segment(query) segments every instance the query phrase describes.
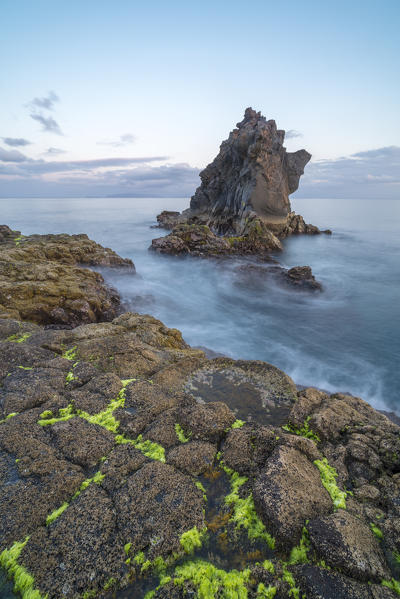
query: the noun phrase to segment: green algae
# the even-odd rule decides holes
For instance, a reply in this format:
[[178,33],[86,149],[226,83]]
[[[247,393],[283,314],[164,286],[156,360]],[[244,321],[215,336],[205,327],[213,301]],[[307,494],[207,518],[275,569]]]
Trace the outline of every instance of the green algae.
[[125,395],[127,385],[137,379],[126,379],[121,381],[122,387],[116,398],[111,400],[107,407],[102,411],[93,415],[78,409],[77,414],[89,422],[103,427],[115,434],[119,427],[119,421],[114,416],[114,411],[124,407],[126,398]]
[[47,516],[46,521],[46,525],[49,525],[55,520],[69,507],[69,503],[68,502],[64,502],[60,507],[54,510],[51,514]]
[[4,419],[0,420],[0,424],[5,422],[14,417],[18,415],[17,411],[12,413],[8,414]]
[[23,542],[16,542],[8,549],[3,550],[0,556],[0,564],[7,572],[10,578],[14,579],[14,591],[20,593],[23,599],[46,599],[47,595],[43,598],[39,591],[35,587],[35,581],[33,576],[27,571],[25,567],[18,564],[18,560],[22,551],[29,539],[27,536]]
[[[78,490],[75,492],[70,501],[74,500],[92,483],[96,484],[100,484],[105,477],[106,476],[99,471],[94,474],[94,476],[84,480],[81,484]],[[56,520],[69,506],[70,502],[65,501],[59,508],[57,508],[47,516],[46,521],[47,526]]]
[[132,544],[133,543],[129,542],[124,545],[124,551],[126,555],[129,555],[130,547],[131,549]]
[[19,334],[17,333],[10,336],[5,340],[11,342],[16,343],[21,343],[25,342],[28,338],[32,336],[32,333],[26,332],[27,333]]
[[196,481],[195,484],[195,485],[203,494],[203,498],[206,503],[207,501],[207,499],[206,490],[204,486],[200,481]]
[[398,595],[400,595],[400,582],[392,578],[390,581],[386,580],[382,580],[381,585],[387,587],[392,590]]
[[257,588],[257,597],[261,599],[272,599],[275,597],[277,590],[275,586],[268,585],[270,586],[266,587],[263,583],[259,583],[258,587]]
[[52,410],[44,410],[40,415],[40,419],[48,419],[52,417],[53,415],[53,414]]
[[33,367],[25,367],[21,365],[19,365],[18,368],[23,370],[30,371],[28,370],[33,370]]
[[251,573],[250,569],[246,569],[240,572],[236,570],[227,571],[217,568],[210,563],[202,560],[195,560],[176,567],[173,579],[175,585],[182,586],[187,583],[193,586],[196,590],[198,599],[231,599],[247,599],[248,595],[248,591],[246,585],[250,582]]
[[[58,422],[66,421],[77,416],[74,412],[74,408],[72,404],[70,404],[65,408],[59,408],[59,417],[54,417],[48,418],[47,415],[50,411],[46,411],[41,414],[37,423],[42,426],[48,426],[53,425]],[[42,418],[43,414],[45,416]]]
[[73,346],[73,347],[63,352],[62,355],[63,358],[71,361],[76,360],[77,356],[77,346]]
[[183,430],[179,423],[176,423],[175,426],[175,430],[178,440],[182,443],[186,443],[190,440],[191,434],[190,432],[188,436],[185,435]]
[[314,440],[316,442],[320,442],[321,440],[319,436],[310,429],[309,422],[311,417],[309,415],[304,422],[302,428],[297,428],[289,423],[283,426],[282,425],[282,429],[293,434]]
[[65,379],[67,384],[72,381],[77,380],[78,376],[77,378],[73,373],[73,371],[69,371],[66,376]]
[[180,544],[185,552],[185,553],[189,554],[193,554],[196,549],[201,548],[202,544],[202,536],[204,535],[204,531],[199,531],[195,525],[193,528],[183,533],[180,538]]
[[233,429],[237,429],[243,427],[245,423],[243,420],[238,419],[237,418],[233,424],[232,424],[230,428]]
[[291,565],[303,563],[308,563],[309,561],[307,556],[307,552],[308,552],[310,548],[310,544],[308,531],[305,525],[302,530],[302,535],[300,541],[298,545],[292,548],[289,559],[288,563]]
[[76,499],[91,483],[98,484],[100,484],[105,477],[106,476],[99,471],[97,471],[94,475],[93,477],[84,480],[81,484],[78,490],[72,497],[72,500]]
[[321,478],[321,482],[330,495],[333,502],[335,508],[339,508],[346,509],[346,498],[347,494],[345,491],[341,491],[337,485],[336,480],[337,476],[337,471],[333,467],[329,465],[327,458],[323,458],[322,460],[316,460],[313,462],[319,470]]
[[[145,556],[143,551],[139,551],[133,558],[133,562],[139,565],[141,565],[145,563]],[[131,546],[131,542],[129,545]],[[130,550],[130,547],[129,548]]]
[[117,583],[116,579],[112,577],[110,577],[105,583],[103,588],[105,589],[103,590],[108,590]]
[[287,566],[283,566],[283,571],[282,580],[287,583],[290,588],[289,592],[289,596],[294,598],[295,599],[300,599],[300,591],[298,587],[296,585],[295,580],[293,574],[285,567]]
[[370,522],[370,526],[371,530],[375,536],[376,537],[381,540],[383,537],[384,536],[382,530],[376,525],[372,522]]
[[273,574],[275,573],[275,568],[273,563],[269,560],[264,560],[262,564],[262,567],[270,573]]
[[115,440],[117,444],[131,444],[140,451],[146,456],[152,459],[160,461],[165,463],[165,450],[162,446],[157,443],[153,442],[149,440],[143,440],[142,433],[134,440],[130,439],[126,439],[123,435],[116,435]]
[[241,498],[239,494],[239,489],[248,481],[247,477],[241,476],[233,470],[225,466],[221,466],[230,478],[231,489],[231,493],[225,497],[225,503],[231,507],[233,511],[230,520],[235,523],[236,528],[246,528],[249,540],[262,540],[266,542],[270,549],[274,549],[275,545],[275,539],[268,533],[264,524],[256,513],[252,492],[245,498]]

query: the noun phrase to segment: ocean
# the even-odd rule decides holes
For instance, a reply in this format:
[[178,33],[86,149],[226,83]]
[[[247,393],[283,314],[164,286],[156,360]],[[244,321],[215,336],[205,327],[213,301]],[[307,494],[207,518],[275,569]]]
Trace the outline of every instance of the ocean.
[[292,199],[292,208],[321,229],[331,228],[333,235],[293,237],[284,241],[284,251],[275,256],[283,266],[311,265],[315,278],[323,284],[323,293],[306,293],[280,287],[257,269],[247,272],[240,267],[249,262],[236,258],[218,260],[166,257],[147,251],[152,238],[167,234],[161,229],[153,229],[156,215],[163,209],[182,210],[188,206],[188,199],[148,198],[0,199],[1,222],[25,233],[85,233],[98,242],[134,260],[138,275],[103,270],[106,281],[117,288],[127,309],[154,315],[168,326],[180,329],[187,343],[235,358],[264,360],[278,366],[291,376],[298,385],[313,386],[332,392],[347,392],[365,399],[375,407],[400,413],[400,200],[354,200]]

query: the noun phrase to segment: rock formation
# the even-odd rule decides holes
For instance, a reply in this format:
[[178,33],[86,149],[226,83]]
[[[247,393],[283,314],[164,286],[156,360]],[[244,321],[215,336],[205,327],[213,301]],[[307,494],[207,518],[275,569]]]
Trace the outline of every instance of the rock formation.
[[110,249],[105,248],[91,240],[85,235],[36,235],[24,236],[18,231],[13,231],[3,224],[0,228],[0,317],[7,317],[30,320],[37,323],[70,326],[114,318],[119,312],[120,299],[117,292],[105,285],[102,275],[82,266],[120,267],[134,273],[135,269],[131,260],[122,258]]
[[253,211],[266,222],[283,222],[291,211],[289,197],[298,187],[300,177],[312,155],[303,149],[289,154],[283,146],[285,131],[278,130],[274,120],[267,120],[262,115],[251,108],[247,108],[243,119],[220,146],[220,151],[216,158],[200,173],[201,185],[196,191],[190,202],[190,215],[197,216],[207,215],[216,230],[222,233],[234,231],[241,233],[247,216]]
[[[283,145],[285,132],[278,129],[274,120],[267,120],[262,115],[251,108],[247,108],[243,119],[221,145],[219,154],[200,174],[201,182],[190,202],[190,208],[181,213],[172,211],[164,211],[157,216],[158,227],[173,230],[173,235],[177,237],[175,229],[186,225],[206,225],[217,235],[232,236],[248,238],[243,248],[243,253],[263,253],[281,248],[279,240],[293,234],[319,234],[320,230],[316,227],[305,223],[303,217],[291,211],[289,195],[297,190],[300,178],[311,156],[305,149],[290,154]],[[164,244],[159,240],[155,240],[156,249]],[[255,232],[260,233],[255,244]],[[169,240],[167,246],[172,247]]]

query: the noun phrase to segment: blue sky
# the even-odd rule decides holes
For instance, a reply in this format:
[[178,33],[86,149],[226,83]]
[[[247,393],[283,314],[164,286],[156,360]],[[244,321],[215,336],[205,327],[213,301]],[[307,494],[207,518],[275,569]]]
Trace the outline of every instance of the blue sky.
[[120,1],[2,0],[0,11],[2,30],[0,42],[0,195],[89,195],[131,192],[136,195],[191,195],[198,183],[198,171],[211,161],[247,106],[260,110],[268,118],[275,118],[279,127],[296,133],[285,141],[289,152],[304,147],[314,155],[300,186],[300,194],[329,197],[400,197],[400,103],[399,50],[400,3],[396,1],[276,2],[254,0],[251,4],[223,0],[151,2]]

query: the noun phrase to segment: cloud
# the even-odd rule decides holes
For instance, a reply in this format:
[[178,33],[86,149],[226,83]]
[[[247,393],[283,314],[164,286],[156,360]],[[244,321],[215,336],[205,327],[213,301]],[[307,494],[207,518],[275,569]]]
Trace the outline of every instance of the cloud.
[[54,91],[50,91],[47,96],[41,98],[35,97],[29,104],[30,107],[43,109],[50,110],[54,110],[54,103],[59,102],[59,98]]
[[129,145],[135,142],[135,136],[129,133],[122,135],[117,139],[119,140],[111,141],[103,141],[97,142],[97,145],[102,145],[114,147],[121,147]]
[[356,153],[333,160],[320,160],[309,164],[305,169],[305,173],[300,182],[300,187],[295,196],[300,197],[363,198],[400,198],[400,146],[389,146]]
[[66,150],[54,147],[49,147],[44,154],[49,155],[54,155],[52,156],[59,155],[66,153]]
[[45,131],[55,133],[59,135],[63,135],[63,134],[57,122],[51,117],[46,117],[41,114],[31,113],[31,118],[39,122],[42,126],[42,130]]
[[25,155],[17,150],[9,150],[0,147],[0,161],[2,162],[11,163],[15,163],[28,162],[29,160]]
[[153,157],[112,158],[72,161],[56,161],[36,160],[19,163],[0,163],[0,176],[2,195],[6,197],[22,195],[35,196],[80,196],[84,195],[154,197],[189,197],[199,184],[199,169],[186,164],[153,165],[154,162],[168,160],[165,156]]
[[19,147],[29,145],[31,144],[31,142],[23,138],[16,138],[4,137],[2,138],[5,144],[14,147]]
[[[188,197],[192,195],[199,184],[198,169],[185,163],[177,164],[155,164],[169,160],[164,156],[140,157],[111,157],[89,160],[33,160],[16,150],[8,150],[0,148],[0,172],[1,192],[3,196],[33,195],[46,197],[55,196],[93,196],[120,195],[138,197]],[[330,159],[311,162],[306,168],[295,197],[336,198],[400,198],[400,147],[392,146],[360,152],[334,160]]]
[[303,137],[303,134],[300,132],[296,130],[291,130],[293,129],[286,131],[285,135],[285,139],[289,139]]

